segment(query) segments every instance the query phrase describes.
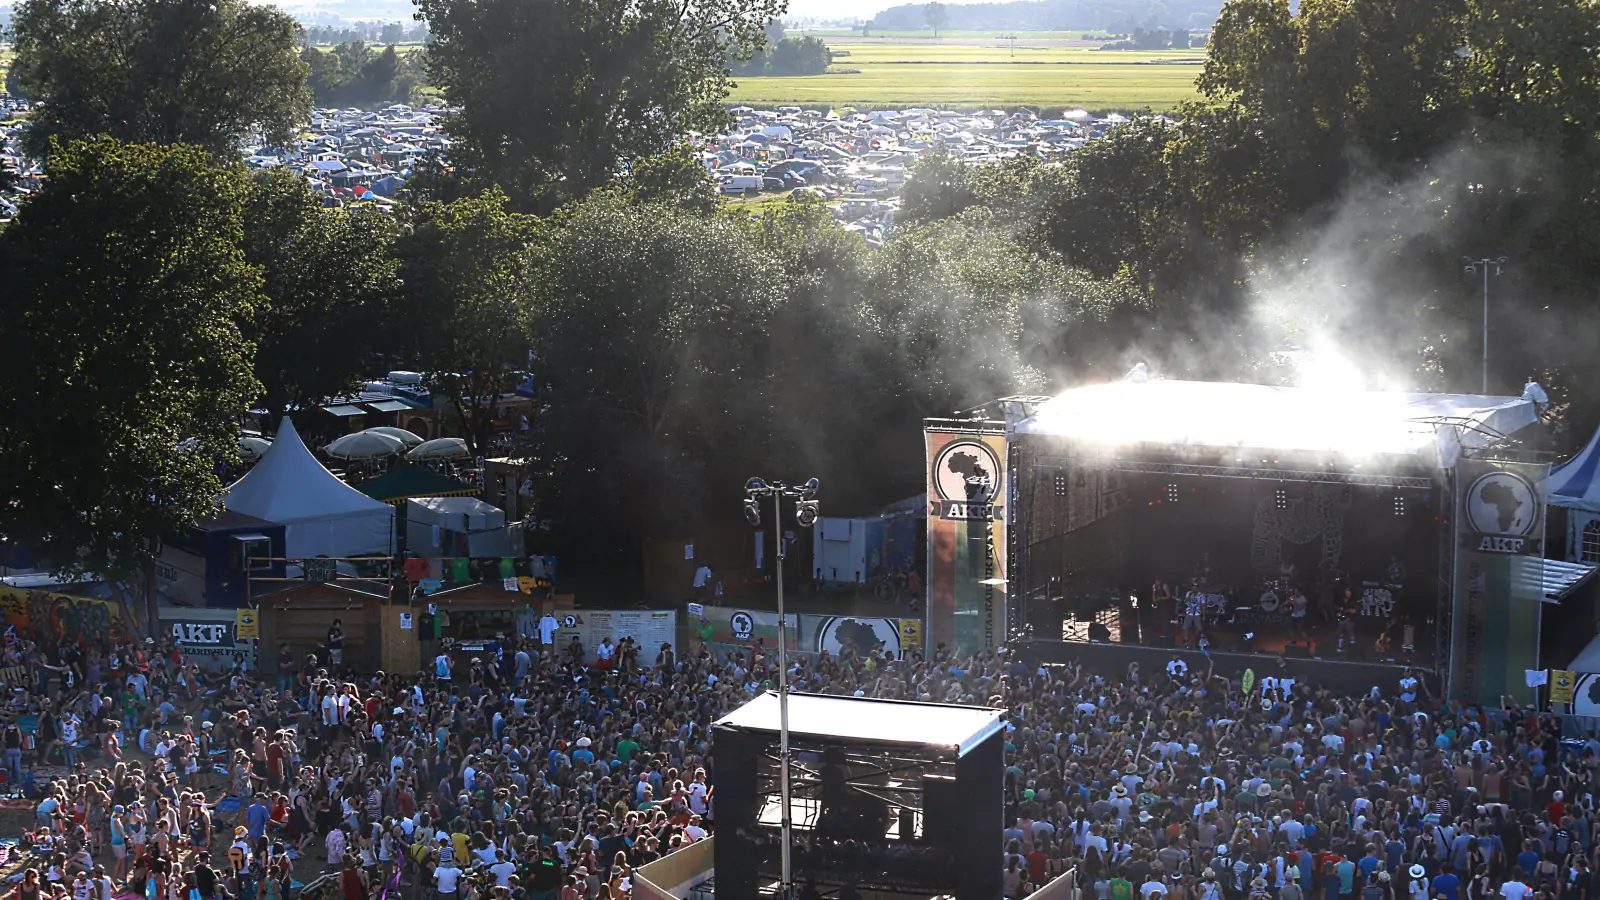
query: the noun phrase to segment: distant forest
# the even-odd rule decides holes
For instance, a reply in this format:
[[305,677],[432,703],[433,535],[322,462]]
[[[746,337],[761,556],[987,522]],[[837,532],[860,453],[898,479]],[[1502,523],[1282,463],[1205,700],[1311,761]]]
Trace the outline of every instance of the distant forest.
[[[1007,30],[1022,31],[1097,30],[1129,34],[1136,28],[1206,29],[1215,21],[1221,6],[1220,0],[1015,0],[1001,3],[944,4],[944,19],[939,26],[943,30]],[[878,14],[870,24],[870,29],[882,31],[922,30],[929,27],[926,2],[894,6]]]

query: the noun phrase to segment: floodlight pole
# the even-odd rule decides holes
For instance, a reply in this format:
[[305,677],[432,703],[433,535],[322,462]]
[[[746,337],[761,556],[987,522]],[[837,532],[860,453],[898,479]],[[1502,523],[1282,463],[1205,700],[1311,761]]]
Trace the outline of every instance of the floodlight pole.
[[759,525],[758,498],[771,496],[774,507],[773,519],[777,548],[775,560],[775,575],[777,583],[778,647],[777,658],[779,669],[778,688],[780,729],[780,758],[781,848],[780,897],[784,900],[795,900],[791,858],[792,834],[789,722],[788,714],[787,631],[784,597],[783,564],[786,554],[786,544],[781,527],[783,497],[788,496],[797,498],[797,524],[806,528],[814,522],[817,508],[814,498],[818,483],[815,477],[801,487],[790,487],[779,481],[768,483],[757,477],[747,480],[745,509],[747,520],[753,525]]
[[1489,279],[1491,274],[1499,276],[1508,262],[1508,258],[1503,256],[1498,258],[1487,258],[1475,259],[1471,257],[1463,257],[1464,272],[1471,274],[1482,272],[1482,301],[1483,305],[1482,328],[1482,371],[1481,394],[1488,395],[1489,339]]

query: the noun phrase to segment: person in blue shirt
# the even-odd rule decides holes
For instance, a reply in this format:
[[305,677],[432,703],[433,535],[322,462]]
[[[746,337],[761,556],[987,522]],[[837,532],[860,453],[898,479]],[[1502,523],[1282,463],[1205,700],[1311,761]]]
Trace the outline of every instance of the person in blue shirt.
[[577,741],[577,749],[572,752],[571,757],[575,765],[586,767],[590,765],[594,762],[595,758],[594,754],[588,749],[591,743],[589,737],[580,737]]
[[1440,874],[1432,880],[1432,890],[1435,896],[1442,896],[1444,900],[1460,900],[1460,878],[1453,873],[1451,865],[1447,862],[1442,865]]
[[270,819],[270,811],[265,802],[264,796],[258,793],[254,797],[251,805],[246,812],[246,824],[249,835],[253,843],[264,836],[267,823]]

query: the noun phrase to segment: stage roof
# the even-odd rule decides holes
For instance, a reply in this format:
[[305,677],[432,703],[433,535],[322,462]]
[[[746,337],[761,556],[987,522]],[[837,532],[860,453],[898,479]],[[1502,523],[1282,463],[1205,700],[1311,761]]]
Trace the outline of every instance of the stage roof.
[[1009,405],[1008,429],[1012,434],[1058,436],[1105,446],[1152,444],[1200,448],[1270,450],[1324,454],[1353,458],[1380,456],[1415,457],[1443,468],[1453,465],[1462,447],[1482,447],[1538,421],[1534,402],[1516,397],[1364,391],[1334,391],[1237,383],[1220,383],[1154,379],[1146,381],[1127,380],[1069,390],[1040,404]]
[[[797,740],[954,749],[959,758],[1004,727],[1004,710],[933,703],[790,693],[788,706],[791,737]],[[775,735],[780,731],[778,694],[768,691],[714,723],[719,726]]]

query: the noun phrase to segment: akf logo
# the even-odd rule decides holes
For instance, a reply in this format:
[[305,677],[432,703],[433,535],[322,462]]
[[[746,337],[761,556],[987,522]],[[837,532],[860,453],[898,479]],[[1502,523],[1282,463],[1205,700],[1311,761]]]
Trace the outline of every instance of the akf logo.
[[572,628],[582,624],[582,620],[576,615],[569,614],[564,616],[561,621],[563,627]]
[[1531,484],[1521,476],[1508,471],[1497,471],[1483,475],[1473,482],[1467,493],[1466,513],[1473,532],[1488,535],[1526,536],[1534,530],[1539,521],[1540,503]]
[[1001,462],[995,450],[981,440],[959,439],[943,447],[935,456],[931,464],[930,479],[936,498],[929,512],[946,519],[967,520],[982,520],[997,516],[1000,512],[995,502],[998,498],[1001,480]]
[[748,613],[740,611],[730,615],[730,629],[735,639],[742,640],[747,640],[753,635],[754,624],[752,616]]
[[952,442],[940,450],[933,460],[931,478],[938,497],[943,500],[976,503],[989,503],[994,497],[1001,466],[998,456],[987,444],[978,440],[964,439]]

